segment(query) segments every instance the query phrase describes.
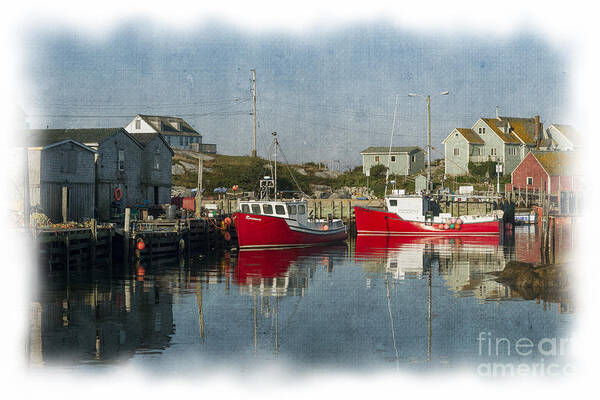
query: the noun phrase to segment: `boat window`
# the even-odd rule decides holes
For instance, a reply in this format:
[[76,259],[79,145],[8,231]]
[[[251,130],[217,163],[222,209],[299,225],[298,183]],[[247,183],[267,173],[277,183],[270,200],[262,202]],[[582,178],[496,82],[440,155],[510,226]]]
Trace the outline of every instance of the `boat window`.
[[272,205],[268,204],[264,204],[263,207],[263,213],[266,214],[273,214],[273,209]]
[[296,215],[296,210],[297,212],[296,205],[288,205],[288,211],[290,215]]
[[261,209],[259,204],[253,204],[251,205],[252,211],[252,213],[257,214],[261,214]]
[[397,200],[394,199],[390,199],[389,201],[389,205],[392,206],[397,206]]
[[247,204],[242,204],[241,207],[242,212],[245,213],[249,213],[250,211],[249,205]]
[[305,205],[298,205],[298,214],[302,215],[305,214],[306,210],[305,212]]
[[276,214],[281,215],[285,215],[285,209],[283,205],[276,205],[275,208]]

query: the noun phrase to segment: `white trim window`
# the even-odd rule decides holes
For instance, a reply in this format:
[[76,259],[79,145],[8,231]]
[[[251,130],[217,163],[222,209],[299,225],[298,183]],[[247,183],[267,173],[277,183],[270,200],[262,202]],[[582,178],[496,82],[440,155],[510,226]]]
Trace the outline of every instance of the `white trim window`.
[[533,185],[533,177],[527,177],[527,181],[526,179],[527,185]]
[[123,150],[118,150],[118,170],[120,171],[124,171],[125,167],[125,151]]
[[458,148],[454,148],[453,151],[453,155],[455,156],[459,156],[460,154],[460,149]]
[[490,155],[492,156],[496,156],[497,154],[497,149],[495,148],[491,148],[490,151]]

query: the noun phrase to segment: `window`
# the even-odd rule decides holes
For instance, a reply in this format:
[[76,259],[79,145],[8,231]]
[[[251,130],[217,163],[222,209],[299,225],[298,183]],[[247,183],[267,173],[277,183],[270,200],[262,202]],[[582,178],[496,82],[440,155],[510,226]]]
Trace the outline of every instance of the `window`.
[[497,149],[495,148],[491,148],[490,151],[490,155],[495,156],[497,155]]
[[183,144],[183,136],[180,136],[179,139],[179,145],[182,146],[183,146],[184,142]]
[[120,171],[124,171],[125,167],[125,151],[123,150],[118,150],[118,170]]
[[533,185],[533,177],[527,177],[527,185]]
[[67,150],[61,152],[62,159],[61,160],[61,172],[66,173],[75,173],[76,171],[77,158],[78,154],[76,150]]
[[508,150],[509,155],[516,155],[517,153],[517,148],[515,147],[510,147]]
[[241,207],[242,212],[245,213],[249,213],[250,211],[249,205],[247,204],[242,204]]
[[153,166],[155,170],[159,170],[160,168],[160,151],[158,148],[155,152]]
[[389,204],[392,208],[393,207],[397,206],[397,200],[393,199],[391,199],[389,200]]
[[252,213],[257,214],[261,214],[261,208],[259,204],[253,204],[251,205]]
[[136,119],[135,124],[135,129],[139,129],[137,130],[141,129],[141,121],[140,119]]
[[272,205],[268,204],[264,204],[263,207],[263,214],[273,214],[273,210]]
[[454,156],[459,156],[460,151],[459,150],[461,149],[457,148],[454,148],[453,151]]
[[279,215],[285,215],[285,209],[283,205],[276,205],[275,208],[276,214]]
[[412,163],[416,162],[416,156],[414,155],[412,156],[411,157],[411,162],[414,162]]
[[380,160],[380,157],[379,156],[375,156],[375,161],[377,164]]
[[288,205],[288,211],[289,215],[296,215],[296,205]]
[[394,162],[396,161],[396,157],[395,156],[391,156],[391,161]]
[[480,128],[482,127],[478,128],[478,133],[480,134],[484,134],[485,132],[485,128],[483,127],[484,128]]
[[478,147],[474,147],[473,150],[473,155],[475,156],[479,156],[480,154],[480,148]]
[[305,214],[306,211],[305,206],[306,205],[298,205],[298,214],[301,215]]

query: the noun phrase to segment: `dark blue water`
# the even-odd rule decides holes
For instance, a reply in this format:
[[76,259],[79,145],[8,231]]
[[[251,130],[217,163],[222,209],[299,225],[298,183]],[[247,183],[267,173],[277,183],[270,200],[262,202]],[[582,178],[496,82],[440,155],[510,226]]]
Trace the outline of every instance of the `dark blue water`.
[[39,294],[31,304],[31,327],[28,356],[31,366],[85,369],[100,367],[111,369],[126,365],[151,373],[169,374],[218,368],[246,371],[269,365],[304,370],[327,368],[355,371],[378,369],[408,371],[450,370],[459,367],[484,375],[495,362],[505,369],[524,364],[530,369],[542,362],[540,371],[555,363],[557,372],[570,366],[566,351],[574,310],[567,292],[535,293],[497,281],[495,274],[515,260],[539,262],[539,238],[534,229],[521,228],[506,242],[466,239],[358,238],[346,245],[299,249],[228,252],[185,260],[174,259],[76,275],[44,277],[40,282]]

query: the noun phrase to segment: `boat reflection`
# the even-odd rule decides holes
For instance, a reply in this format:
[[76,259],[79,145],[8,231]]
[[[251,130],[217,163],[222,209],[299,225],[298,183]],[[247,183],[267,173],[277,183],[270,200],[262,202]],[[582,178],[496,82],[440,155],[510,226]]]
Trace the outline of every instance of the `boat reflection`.
[[234,280],[243,294],[256,294],[268,296],[303,295],[308,287],[308,281],[318,264],[326,268],[329,273],[333,272],[334,258],[342,258],[346,256],[348,248],[345,244],[341,245],[315,246],[298,248],[251,250],[242,250],[238,255],[237,265],[234,274]]

